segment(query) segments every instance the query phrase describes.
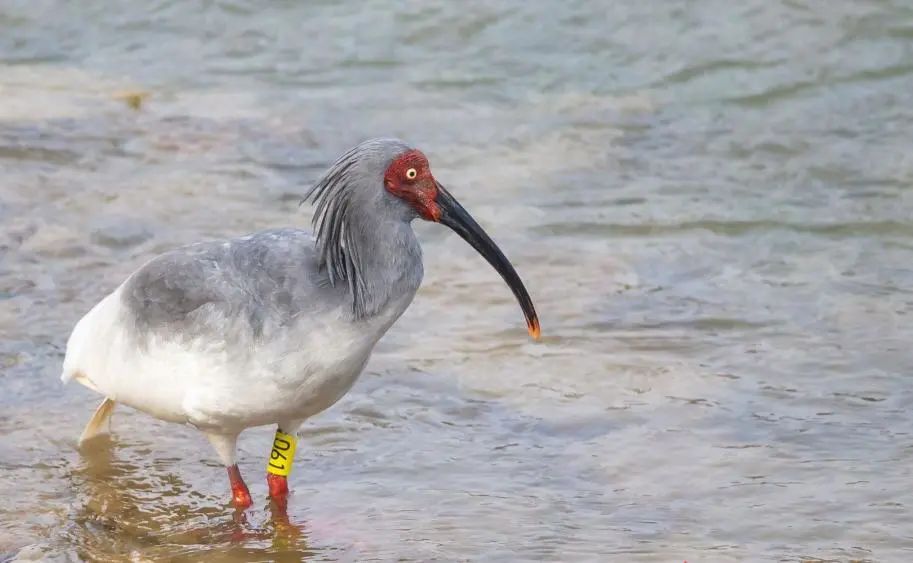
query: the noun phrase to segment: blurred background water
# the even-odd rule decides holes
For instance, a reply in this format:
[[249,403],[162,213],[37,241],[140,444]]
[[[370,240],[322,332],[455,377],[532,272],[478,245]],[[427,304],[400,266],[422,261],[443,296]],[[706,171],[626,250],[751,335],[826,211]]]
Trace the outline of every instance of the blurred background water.
[[[779,0],[633,2],[234,2],[0,0],[0,516],[0,560],[430,560],[690,561],[835,560],[909,561],[913,556],[911,324],[913,269],[913,5],[904,1]],[[228,508],[224,472],[200,434],[124,409],[115,414],[114,435],[80,454],[74,443],[98,398],[80,386],[61,387],[58,378],[66,337],[76,320],[147,258],[180,244],[310,221],[298,197],[337,155],[364,137],[398,135],[426,151],[436,172],[501,245],[521,272],[541,312],[543,341],[531,343],[510,292],[464,242],[435,225],[417,225],[426,255],[426,281],[413,306],[385,338],[352,394],[304,426],[287,516],[270,509],[262,476],[272,430],[259,428],[242,435],[241,462],[256,501],[244,520]]]

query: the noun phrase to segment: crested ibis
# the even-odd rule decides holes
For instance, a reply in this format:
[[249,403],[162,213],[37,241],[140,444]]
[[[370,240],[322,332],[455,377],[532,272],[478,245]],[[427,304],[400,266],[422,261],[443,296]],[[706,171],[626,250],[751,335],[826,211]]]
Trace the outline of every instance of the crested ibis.
[[251,427],[276,424],[277,429],[267,466],[269,497],[285,502],[298,429],[305,420],[333,405],[350,389],[362,371],[376,343],[410,305],[423,277],[422,251],[410,223],[417,217],[446,225],[470,244],[499,272],[520,303],[530,335],[537,340],[540,329],[533,303],[515,269],[483,229],[434,177],[424,153],[397,139],[372,139],[357,145],[339,158],[304,197],[316,205],[311,231],[288,228],[267,230],[233,239],[197,243],[161,254],[143,265],[78,321],[68,341],[61,380],[75,380],[105,397],[82,433],[80,443],[103,431],[117,402],[164,420],[192,425],[206,435],[228,472],[234,505],[242,509],[251,505],[251,496],[236,463],[236,440],[242,431]]

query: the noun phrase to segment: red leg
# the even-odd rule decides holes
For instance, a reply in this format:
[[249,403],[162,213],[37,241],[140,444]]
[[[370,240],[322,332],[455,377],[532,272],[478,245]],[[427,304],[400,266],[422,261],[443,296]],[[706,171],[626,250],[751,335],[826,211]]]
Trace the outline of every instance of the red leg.
[[282,428],[290,428],[297,429],[302,421],[288,421],[278,426],[274,439],[267,466],[267,480],[270,497],[275,504],[284,509],[286,505],[289,491],[287,478],[291,471],[296,447],[297,439],[293,430],[288,433],[284,432]]
[[288,486],[287,477],[270,473],[267,474],[267,479],[270,497],[275,499],[287,496],[289,491]]
[[246,509],[252,505],[252,501],[250,493],[241,475],[237,464],[227,467],[232,493],[232,500],[236,507],[242,509]]
[[268,473],[267,480],[270,498],[275,506],[282,512],[286,511],[288,495],[288,486],[287,477]]

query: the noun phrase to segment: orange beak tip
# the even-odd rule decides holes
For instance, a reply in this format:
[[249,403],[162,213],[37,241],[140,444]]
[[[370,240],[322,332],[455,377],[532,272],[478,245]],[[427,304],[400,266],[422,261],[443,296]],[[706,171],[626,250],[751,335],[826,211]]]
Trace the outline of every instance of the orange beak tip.
[[528,332],[532,339],[537,341],[540,340],[540,326],[537,320],[535,322],[528,324]]

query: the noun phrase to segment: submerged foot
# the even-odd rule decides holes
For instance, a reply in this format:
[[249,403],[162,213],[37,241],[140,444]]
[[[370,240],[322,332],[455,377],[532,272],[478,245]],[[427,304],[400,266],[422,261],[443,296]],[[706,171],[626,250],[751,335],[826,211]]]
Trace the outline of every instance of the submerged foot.
[[239,509],[245,509],[249,508],[252,504],[252,500],[249,492],[245,489],[241,489],[237,490],[232,490],[232,501],[235,507]]
[[227,467],[232,493],[232,501],[235,507],[242,510],[252,506],[252,501],[250,493],[241,475],[237,464]]

